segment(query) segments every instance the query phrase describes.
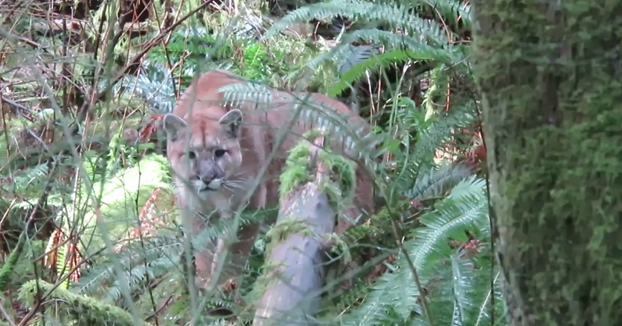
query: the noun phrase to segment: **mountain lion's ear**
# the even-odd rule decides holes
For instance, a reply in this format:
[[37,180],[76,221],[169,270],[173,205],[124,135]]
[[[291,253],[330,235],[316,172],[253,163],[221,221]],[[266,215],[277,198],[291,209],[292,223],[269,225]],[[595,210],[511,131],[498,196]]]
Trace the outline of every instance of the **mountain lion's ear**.
[[239,109],[232,109],[220,118],[219,122],[231,137],[235,138],[239,137],[240,130],[240,126],[242,122],[242,118],[243,114]]
[[173,114],[169,113],[163,117],[163,127],[167,134],[167,138],[169,138],[172,142],[176,139],[179,131],[187,126],[187,122],[181,118]]

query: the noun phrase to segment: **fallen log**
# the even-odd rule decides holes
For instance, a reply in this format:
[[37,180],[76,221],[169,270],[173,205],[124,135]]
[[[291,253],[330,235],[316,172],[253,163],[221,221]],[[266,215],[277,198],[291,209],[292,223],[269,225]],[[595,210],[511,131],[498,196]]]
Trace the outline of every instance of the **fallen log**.
[[259,281],[259,287],[265,287],[263,294],[256,304],[256,311],[252,326],[295,325],[313,325],[320,306],[320,297],[325,280],[326,269],[325,258],[336,221],[336,211],[333,200],[339,200],[327,194],[327,183],[332,183],[330,175],[332,169],[322,160],[324,138],[321,134],[315,140],[313,145],[309,144],[306,148],[309,155],[307,170],[312,175],[311,169],[317,170],[311,181],[293,187],[286,194],[282,191],[277,222],[268,234],[271,240],[268,250],[269,254],[265,266],[265,271]]

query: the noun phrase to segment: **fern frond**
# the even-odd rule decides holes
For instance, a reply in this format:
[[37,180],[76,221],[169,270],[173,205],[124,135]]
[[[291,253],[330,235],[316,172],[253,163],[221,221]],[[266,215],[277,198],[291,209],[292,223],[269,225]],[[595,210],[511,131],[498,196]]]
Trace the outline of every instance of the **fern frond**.
[[[393,63],[400,63],[415,59],[418,60],[422,60],[421,54],[408,50],[393,50],[388,52],[369,57],[367,60],[360,63],[349,66],[349,69],[344,72],[338,81],[329,86],[328,96],[334,97],[341,93],[352,83],[363,77],[368,72],[374,72]],[[340,70],[344,68],[343,66],[339,66]]]
[[[462,246],[454,251],[448,258],[443,259],[444,265],[437,268],[435,276],[427,287],[428,291],[427,295],[428,303],[435,324],[452,325],[482,325],[489,324],[490,299],[491,291],[490,286],[493,282],[493,291],[499,294],[500,284],[498,276],[491,281],[491,274],[490,267],[493,260],[488,243],[479,243],[476,249],[472,247],[468,249]],[[495,305],[496,316],[501,316],[500,310],[503,309],[503,301],[501,297]],[[426,326],[426,322],[421,318],[416,321],[414,325]],[[494,272],[498,275],[498,266]],[[477,254],[472,254],[477,249]],[[497,319],[501,321],[502,317]]]
[[437,168],[431,167],[428,173],[419,173],[412,189],[404,193],[407,197],[415,200],[441,196],[444,192],[457,183],[467,177],[472,173],[472,169],[469,166],[462,164],[453,165],[447,164]]
[[[438,149],[453,144],[453,138],[456,134],[454,130],[469,126],[476,116],[470,106],[458,107],[453,110],[431,117],[426,117],[426,111],[416,109],[406,110],[407,106],[397,110],[396,114],[399,126],[398,130],[407,130],[396,136],[400,141],[394,140],[390,144],[393,148],[396,175],[389,175],[392,181],[391,188],[397,193],[409,196],[416,196],[417,179],[421,173],[426,174],[436,165],[435,156]],[[416,130],[416,139],[411,134],[413,129]],[[399,146],[405,148],[400,151]]]
[[[423,215],[420,220],[425,226],[412,232],[411,239],[404,244],[423,284],[427,284],[434,281],[440,262],[449,259],[453,252],[447,240],[452,239],[464,242],[468,240],[465,235],[465,231],[475,234],[485,241],[489,240],[490,232],[488,226],[487,203],[485,193],[485,180],[469,177],[458,184],[447,198],[437,203],[434,210]],[[394,323],[411,319],[413,311],[422,314],[418,301],[419,292],[412,280],[411,272],[404,257],[400,255],[394,264],[398,267],[391,273],[385,273],[378,281],[373,290],[366,298],[362,306],[344,317],[343,324],[348,325],[376,325],[384,321]],[[389,310],[395,312],[399,320],[387,320]]]
[[453,22],[461,21],[465,29],[470,30],[472,29],[471,4],[467,1],[464,2],[452,0],[416,0],[412,1],[410,0],[407,2],[413,5],[420,4],[429,7],[436,11],[446,20]]
[[447,35],[437,23],[431,20],[422,19],[410,13],[408,7],[397,5],[391,5],[357,1],[350,1],[336,0],[338,1],[322,2],[305,6],[288,13],[285,17],[270,28],[264,37],[271,37],[293,23],[312,19],[327,20],[339,17],[344,17],[355,21],[380,22],[384,22],[390,25],[391,29],[406,31],[410,35],[416,35],[423,38],[423,42],[429,42],[438,46],[443,46],[449,43]]
[[439,244],[450,238],[460,241],[467,241],[466,236],[463,231],[468,229],[474,234],[489,234],[487,214],[487,199],[485,193],[485,180],[472,176],[462,181],[455,186],[448,197],[436,205],[434,210],[420,217],[419,221],[424,224],[425,228],[415,229],[411,235],[416,249],[411,257],[415,266],[420,266],[427,261],[427,255],[433,255]]
[[476,119],[475,108],[471,105],[465,105],[461,107],[455,107],[451,110],[441,115],[437,115],[436,119],[434,119],[434,123],[430,124],[429,127],[418,131],[418,137],[416,149],[413,153],[413,158],[428,158],[437,149],[445,147],[455,134],[455,129],[465,128],[469,127]]
[[[172,111],[174,104],[174,98],[173,83],[176,82],[172,79],[168,69],[164,64],[153,61],[145,61],[141,64],[142,70],[138,76],[129,75],[124,77],[124,79],[113,87],[114,92],[125,95],[122,99],[129,105],[139,106],[147,102],[149,107],[162,114],[167,113]],[[98,85],[101,92],[108,86],[108,80],[104,78]]]
[[[194,252],[199,252],[203,250],[213,243],[213,241],[221,237],[230,226],[230,221],[224,220],[217,220],[209,219],[208,227],[205,228],[192,238],[192,247]],[[267,215],[274,214],[276,213],[276,209],[270,208],[262,211],[248,212],[242,212],[239,218],[240,226],[246,225],[260,221],[265,220]]]
[[[131,243],[122,251],[118,253],[119,256],[117,260],[130,282],[130,288],[141,280],[148,272],[151,276],[160,275],[164,272],[179,266],[179,254],[181,251],[181,244],[177,239],[173,238],[159,237],[159,238],[146,239],[141,243]],[[106,283],[114,283],[108,291],[108,300],[117,300],[121,293],[121,284],[118,284],[118,277],[116,274],[116,269],[113,264],[105,262],[89,270],[72,288],[79,293],[88,294],[98,293],[103,290]],[[148,261],[152,269],[148,270],[144,270],[144,261]],[[157,262],[153,266],[151,262]]]
[[[63,245],[56,249],[56,265],[55,267],[58,278],[61,279],[71,272],[70,271],[67,265],[66,257],[67,255],[67,246]],[[70,284],[69,278],[67,278],[62,285],[64,288],[68,288]]]
[[251,82],[241,84],[235,84],[224,86],[219,89],[219,92],[224,93],[224,99],[225,103],[234,106],[240,106],[244,104],[270,104],[273,100],[273,91],[267,86],[263,84]]
[[444,46],[441,40],[437,41],[438,44],[431,43],[421,39],[397,34],[391,32],[378,29],[364,29],[354,31],[344,36],[343,42],[354,42],[359,41],[373,43],[380,43],[390,49],[403,49],[412,51],[414,55],[411,60],[437,60],[443,62],[451,62],[455,61],[454,54],[450,51],[448,46]]
[[373,58],[380,53],[378,46],[368,45],[363,45],[355,46],[351,44],[344,45],[350,50],[350,53],[344,58],[343,62],[338,65],[338,70],[340,75],[343,75],[349,71],[354,66],[364,63],[369,60]]
[[14,176],[13,181],[14,191],[18,192],[26,187],[33,182],[47,175],[49,170],[47,163],[43,163],[27,169]]
[[410,37],[395,34],[391,32],[377,29],[365,29],[354,31],[343,36],[341,45],[336,46],[330,50],[319,55],[310,60],[306,65],[312,69],[316,69],[328,60],[337,61],[347,57],[351,50],[348,43],[359,42],[377,44],[381,44],[387,48],[389,52],[394,51],[402,50],[408,55],[410,60],[431,60],[449,63],[459,61],[460,57],[455,56],[460,53],[455,53],[448,48],[431,45],[421,40]]

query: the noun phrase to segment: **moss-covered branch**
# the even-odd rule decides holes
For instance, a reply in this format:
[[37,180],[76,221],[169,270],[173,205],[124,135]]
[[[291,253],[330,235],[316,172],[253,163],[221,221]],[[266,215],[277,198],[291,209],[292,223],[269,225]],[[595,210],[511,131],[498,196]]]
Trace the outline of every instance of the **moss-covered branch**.
[[[325,280],[324,254],[335,224],[338,210],[335,204],[351,199],[355,186],[354,165],[316,146],[302,142],[291,151],[287,164],[287,168],[281,177],[281,195],[279,215],[276,225],[271,229],[267,263],[262,276],[257,283],[256,290],[261,288],[262,296],[258,302],[253,325],[258,326],[271,325],[275,322],[289,324],[306,325],[316,315],[319,307],[319,296]],[[318,143],[324,138],[316,133]],[[332,172],[336,170],[339,174],[335,176]]]
[[[52,289],[53,285],[40,280],[31,280],[23,285],[20,289],[19,296],[20,301],[30,308],[33,308],[35,304],[35,299],[38,293],[46,293],[54,289],[48,296],[46,301],[42,305],[44,309],[46,304],[53,305],[63,314],[67,322],[72,321],[72,325],[81,326],[133,326],[137,325],[130,314],[122,309],[105,303],[92,298],[75,294],[65,289],[59,287]],[[145,326],[151,326],[151,324],[141,321],[138,325]],[[37,289],[38,284],[39,292]]]

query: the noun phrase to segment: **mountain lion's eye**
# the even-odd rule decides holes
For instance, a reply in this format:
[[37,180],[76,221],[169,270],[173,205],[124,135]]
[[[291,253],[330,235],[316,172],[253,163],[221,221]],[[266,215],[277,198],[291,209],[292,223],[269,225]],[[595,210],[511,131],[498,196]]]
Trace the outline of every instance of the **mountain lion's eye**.
[[188,158],[192,160],[196,158],[196,153],[192,151],[189,151],[187,154]]
[[223,149],[216,149],[214,153],[215,157],[221,157],[225,155],[226,151]]

